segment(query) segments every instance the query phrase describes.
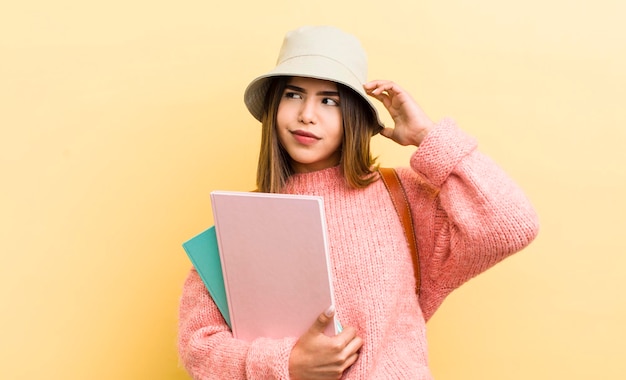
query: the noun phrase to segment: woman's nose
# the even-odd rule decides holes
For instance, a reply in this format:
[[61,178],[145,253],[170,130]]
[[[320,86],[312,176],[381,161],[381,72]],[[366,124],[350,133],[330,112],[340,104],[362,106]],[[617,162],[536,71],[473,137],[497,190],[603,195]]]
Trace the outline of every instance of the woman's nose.
[[314,124],[316,121],[316,116],[315,103],[307,99],[307,100],[302,103],[300,110],[299,121],[305,124]]

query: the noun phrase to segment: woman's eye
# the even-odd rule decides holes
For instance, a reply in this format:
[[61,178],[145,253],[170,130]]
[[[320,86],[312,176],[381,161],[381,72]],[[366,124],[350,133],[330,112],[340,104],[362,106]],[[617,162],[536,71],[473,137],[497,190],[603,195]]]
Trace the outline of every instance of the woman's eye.
[[302,99],[302,96],[299,94],[295,92],[285,92],[285,95],[283,95],[287,98],[294,99]]
[[331,98],[324,98],[322,102],[327,105],[333,106],[337,106],[339,105],[339,101]]

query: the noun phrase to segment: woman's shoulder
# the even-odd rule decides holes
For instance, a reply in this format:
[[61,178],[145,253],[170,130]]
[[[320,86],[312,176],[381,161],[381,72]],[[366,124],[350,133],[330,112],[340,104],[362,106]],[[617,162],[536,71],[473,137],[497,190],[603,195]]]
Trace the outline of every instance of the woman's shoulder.
[[398,166],[392,168],[395,172],[404,190],[410,198],[414,198],[416,196],[423,196],[432,199],[436,198],[439,192],[439,188],[435,186],[409,166]]

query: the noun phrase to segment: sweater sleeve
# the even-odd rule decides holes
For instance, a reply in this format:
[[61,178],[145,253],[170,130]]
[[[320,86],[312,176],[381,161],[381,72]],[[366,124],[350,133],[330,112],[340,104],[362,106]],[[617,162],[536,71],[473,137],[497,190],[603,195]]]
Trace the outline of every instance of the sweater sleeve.
[[184,284],[179,310],[178,350],[182,364],[193,379],[289,379],[288,370],[288,359],[296,338],[287,338],[279,340],[271,339],[258,339],[250,343],[233,338],[232,334],[207,290],[196,270],[192,268]]
[[420,304],[426,321],[430,318],[448,294],[468,280],[491,267],[508,256],[524,248],[536,237],[539,227],[538,218],[534,209],[523,192],[506,173],[489,158],[478,151],[475,140],[460,130],[451,119],[445,119],[430,132],[411,159],[412,172],[408,170],[401,173],[407,189],[412,207],[419,249],[421,272]]

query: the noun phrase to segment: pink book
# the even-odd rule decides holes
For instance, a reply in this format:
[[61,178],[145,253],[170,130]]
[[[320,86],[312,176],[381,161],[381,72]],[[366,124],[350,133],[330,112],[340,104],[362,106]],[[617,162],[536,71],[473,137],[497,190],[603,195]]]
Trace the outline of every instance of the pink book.
[[[323,201],[322,197],[248,192],[213,191],[211,197],[216,233],[233,335],[239,339],[251,341],[259,337],[277,338],[301,336],[314,322],[318,315],[334,304],[329,262]],[[332,336],[341,330],[339,322],[331,323],[325,333]]]

